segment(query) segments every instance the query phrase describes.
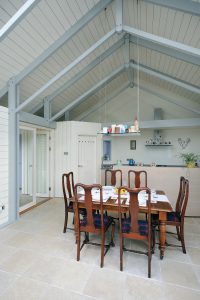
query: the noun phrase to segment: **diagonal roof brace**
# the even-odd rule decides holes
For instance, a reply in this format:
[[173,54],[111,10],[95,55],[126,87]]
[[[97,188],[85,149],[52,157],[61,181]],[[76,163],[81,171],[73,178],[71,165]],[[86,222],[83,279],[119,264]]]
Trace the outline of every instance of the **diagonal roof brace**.
[[[190,91],[197,94],[200,94],[200,88],[197,87],[189,84],[183,81],[179,80],[178,79],[165,74],[154,70],[141,64],[139,64],[139,67],[140,71],[158,78],[169,82],[173,84],[177,85]],[[132,63],[130,63],[130,66],[135,69],[139,68],[138,67],[138,64]]]
[[165,46],[165,47],[180,51],[181,53],[188,54],[188,55],[196,57],[198,59],[200,59],[200,49],[189,46],[172,40],[165,38],[146,32],[129,26],[123,25],[123,30],[128,33],[139,38],[140,39],[141,38],[149,42],[152,42],[158,45]]
[[63,76],[65,75],[73,68],[90,54],[101,45],[106,41],[112,36],[115,34],[115,29],[113,29],[105,35],[99,40],[89,48],[77,58],[66,67],[63,69],[52,78],[44,85],[32,95],[28,98],[21,104],[17,107],[16,112],[18,112],[20,111],[29,104],[37,97],[41,94],[54,83]]
[[[153,95],[159,98],[164,101],[166,101],[176,106],[183,108],[184,110],[189,111],[196,114],[200,115],[200,110],[197,110],[190,107],[184,105],[180,103],[178,103],[170,98],[164,95],[162,95],[154,90],[151,89],[147,87],[140,85],[139,88],[144,91]],[[137,86],[136,84],[135,86]]]
[[111,81],[125,70],[125,66],[123,65],[114,71],[108,76],[103,79],[103,80],[99,82],[89,90],[82,95],[78,98],[73,101],[69,104],[63,109],[56,114],[49,120],[50,122],[55,120],[57,119],[64,114],[67,110],[71,110],[72,109],[76,106],[82,102],[90,96],[95,93],[101,88],[106,84]]
[[187,13],[193,14],[196,15],[200,15],[200,2],[199,2],[196,0],[178,0],[180,1],[174,0],[143,0],[143,1],[157,5],[158,5],[173,9]]
[[3,39],[20,23],[22,19],[26,17],[26,15],[42,0],[27,0],[20,8],[9,20],[0,30],[0,41],[1,43]]
[[179,60],[186,61],[184,62],[190,63],[195,65],[200,66],[200,61],[199,57],[194,56],[187,53],[180,52],[179,50],[174,49],[170,48],[166,45],[161,45],[155,42],[146,40],[146,39],[141,37],[139,38],[138,38],[133,35],[131,35],[130,40],[130,42],[135,43],[133,44],[137,45],[159,52],[168,56],[173,57]]
[[[104,52],[101,54],[90,63],[86,66],[79,72],[73,77],[61,86],[54,92],[48,97],[50,102],[56,97],[72,86],[75,83],[79,80],[94,68],[100,63],[112,54],[118,49],[123,46],[125,42],[124,39],[125,38],[123,38],[119,40]],[[43,107],[43,103],[39,103],[32,111],[33,114]]]

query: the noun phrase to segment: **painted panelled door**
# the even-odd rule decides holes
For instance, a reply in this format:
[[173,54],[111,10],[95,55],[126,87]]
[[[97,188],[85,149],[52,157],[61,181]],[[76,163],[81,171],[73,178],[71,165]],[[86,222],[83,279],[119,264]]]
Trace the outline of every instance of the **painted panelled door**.
[[79,136],[78,137],[78,182],[86,184],[92,184],[96,183],[97,178],[96,173],[96,149],[96,137],[94,136],[81,135]]

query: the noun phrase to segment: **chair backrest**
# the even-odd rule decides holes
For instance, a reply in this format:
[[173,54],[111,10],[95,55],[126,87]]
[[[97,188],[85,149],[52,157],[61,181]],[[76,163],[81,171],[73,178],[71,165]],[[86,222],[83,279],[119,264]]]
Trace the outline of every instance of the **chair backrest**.
[[74,195],[74,183],[73,172],[68,172],[70,173],[64,173],[62,176],[62,186],[64,198],[65,204],[68,205],[67,199],[70,198],[72,198]]
[[114,186],[119,185],[117,186],[122,186],[122,171],[119,169],[115,170],[105,170],[105,185],[110,185]]
[[128,173],[128,187],[130,188],[134,188],[147,187],[147,172],[144,170],[139,171],[129,170]]
[[[92,192],[94,192],[94,195],[96,190],[99,190],[99,198],[100,204],[101,222],[101,229],[104,230],[103,213],[103,197],[102,186],[99,184],[87,185],[79,183],[75,185],[75,217],[77,218],[78,222],[78,227],[80,223],[79,214],[79,210],[80,206],[84,204],[84,208],[86,209],[86,213],[87,223],[84,227],[85,231],[95,232],[94,219],[94,204],[92,200],[92,196],[93,196]],[[82,194],[80,194],[80,189],[81,189],[85,192]],[[97,201],[96,198],[95,196],[95,200]]]
[[179,207],[180,211],[179,212],[181,216],[181,219],[184,219],[185,215],[185,213],[187,206],[189,194],[189,181],[186,179],[184,179],[183,183],[182,192],[179,203]]
[[129,215],[131,219],[130,226],[130,230],[128,234],[134,238],[136,238],[143,235],[141,233],[139,230],[138,222],[139,214],[139,204],[138,195],[140,191],[145,191],[147,195],[147,206],[148,226],[148,235],[150,238],[151,234],[151,192],[149,188],[139,188],[131,189],[123,186],[119,188],[118,193],[118,210],[119,216],[120,230],[121,232],[122,224],[122,209],[120,197],[121,198],[124,196],[120,195],[120,190],[125,189],[129,194]]
[[180,213],[181,211],[181,203],[183,199],[183,191],[185,183],[185,179],[182,175],[180,178],[180,182],[178,195],[176,203],[176,212]]

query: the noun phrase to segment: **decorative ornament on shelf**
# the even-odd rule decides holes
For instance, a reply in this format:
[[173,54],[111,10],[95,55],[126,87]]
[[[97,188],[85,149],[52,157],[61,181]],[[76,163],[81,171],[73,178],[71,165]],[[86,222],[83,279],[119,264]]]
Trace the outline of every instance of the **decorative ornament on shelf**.
[[183,150],[184,149],[188,146],[188,144],[191,140],[188,136],[184,141],[182,138],[178,138],[178,142]]

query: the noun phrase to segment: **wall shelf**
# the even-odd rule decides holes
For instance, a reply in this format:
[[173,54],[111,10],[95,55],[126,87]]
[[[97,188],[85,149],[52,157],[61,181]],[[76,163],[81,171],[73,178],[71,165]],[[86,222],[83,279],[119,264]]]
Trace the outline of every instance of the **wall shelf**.
[[151,147],[164,147],[162,146],[166,147],[169,146],[174,146],[171,144],[147,144],[144,146]]
[[108,137],[111,136],[118,136],[122,137],[123,135],[123,137],[127,136],[125,137],[130,136],[140,136],[140,132],[133,132],[129,133],[106,133],[108,134],[104,133],[97,133]]

